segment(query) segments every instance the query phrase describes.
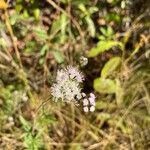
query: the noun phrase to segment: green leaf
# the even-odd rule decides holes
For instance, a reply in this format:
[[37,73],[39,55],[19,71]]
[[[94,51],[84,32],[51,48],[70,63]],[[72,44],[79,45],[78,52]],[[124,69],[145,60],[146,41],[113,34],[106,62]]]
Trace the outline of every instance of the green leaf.
[[120,15],[116,13],[110,13],[112,14],[108,13],[110,14],[106,15],[105,19],[108,21],[114,21],[116,23],[121,23],[121,19],[122,19]]
[[100,30],[102,33],[102,34],[106,36],[107,34],[107,30],[103,27],[101,27]]
[[98,78],[94,80],[94,88],[97,92],[104,93],[105,95],[105,93],[109,94],[114,93],[116,92],[117,86],[116,82],[114,80],[101,78]]
[[42,65],[44,64],[45,58],[43,57],[42,56],[39,60],[39,64]]
[[67,26],[68,22],[68,16],[67,18],[66,14],[62,14],[60,20],[61,18],[60,22],[61,20],[60,25],[61,23],[61,29],[60,42],[61,43],[63,44],[66,40],[67,36],[66,35]]
[[78,8],[82,11],[82,14],[83,12],[85,16],[89,16],[90,15],[86,8],[84,4],[81,3]]
[[113,71],[115,71],[120,64],[121,62],[121,58],[119,57],[114,57],[110,59],[104,66],[101,72],[101,77],[105,78],[110,75]]
[[61,15],[58,20],[55,20],[52,24],[51,30],[51,34],[53,34],[61,30],[63,33],[66,31],[66,27],[69,22],[68,17],[67,18],[66,14],[61,14]]
[[48,36],[45,30],[44,30],[39,27],[38,27],[34,29],[34,31],[38,37],[42,40],[44,40],[48,39]]
[[23,141],[25,146],[27,149],[28,150],[37,150],[41,149],[41,142],[42,142],[39,136],[38,138],[36,134],[36,137],[34,134],[33,136],[31,132],[29,133],[25,133],[24,136],[24,141]]
[[111,118],[111,115],[110,114],[106,112],[106,114],[104,111],[103,113],[99,113],[97,116],[97,119],[100,120],[106,121],[107,120]]
[[55,59],[58,63],[60,63],[64,62],[64,58],[63,54],[59,51],[52,51],[53,54]]
[[121,48],[122,51],[123,47],[123,44],[121,42],[109,40],[110,41],[99,41],[96,47],[93,48],[89,51],[88,56],[89,57],[94,57],[100,54],[101,53],[102,53],[111,49],[112,47],[117,46]]
[[93,6],[92,8],[92,6],[88,8],[88,10],[91,15],[99,10],[97,7]]
[[14,14],[10,17],[10,21],[11,25],[14,25],[17,21],[18,20],[20,19],[20,16],[16,13]]
[[69,22],[69,20],[66,14],[65,15],[64,13],[60,15],[59,19],[55,20],[52,24],[51,30],[50,33],[52,35],[52,39],[56,39],[54,40],[60,43],[63,44],[64,44],[67,38],[66,31],[67,33],[67,26]]
[[107,31],[107,36],[110,36],[114,34],[114,32],[111,26],[108,26]]
[[119,80],[116,80],[117,87],[116,94],[116,101],[118,106],[122,105],[123,103],[123,96],[124,92],[122,86],[121,88],[121,84]]
[[39,20],[40,14],[40,10],[37,8],[33,10],[33,13],[36,20]]
[[24,7],[20,4],[18,4],[15,6],[15,10],[18,12],[20,12],[23,8]]
[[46,52],[48,49],[49,48],[48,45],[44,45],[40,51],[40,55],[43,56],[47,53]]
[[94,37],[95,35],[95,26],[92,19],[88,16],[86,17],[85,18],[88,25],[88,30],[91,36]]
[[28,18],[30,16],[27,9],[24,9],[23,14],[24,18]]
[[6,48],[7,46],[6,40],[5,40],[2,38],[0,38],[0,46],[2,46]]
[[27,121],[21,116],[19,116],[20,121],[23,126],[24,130],[26,131],[30,131],[31,127],[31,126],[28,121]]

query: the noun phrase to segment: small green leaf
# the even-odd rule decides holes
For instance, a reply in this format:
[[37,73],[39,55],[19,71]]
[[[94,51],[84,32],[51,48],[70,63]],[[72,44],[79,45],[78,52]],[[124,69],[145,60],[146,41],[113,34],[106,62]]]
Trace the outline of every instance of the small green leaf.
[[101,78],[98,78],[94,80],[94,88],[97,92],[104,93],[109,93],[107,94],[115,93],[117,88],[116,82],[114,80]]
[[108,21],[114,21],[116,23],[121,23],[121,19],[122,19],[120,15],[116,13],[108,13],[110,14],[106,15],[105,19]]
[[17,19],[18,21],[20,16],[16,13],[17,14],[13,14],[10,18],[10,22],[12,26],[13,25],[17,22]]
[[85,18],[88,25],[88,30],[91,36],[94,37],[95,35],[95,26],[93,20],[88,16],[85,17]]
[[44,40],[48,39],[48,36],[45,30],[44,30],[39,27],[38,27],[34,29],[34,31],[38,37],[42,40]]
[[63,54],[59,51],[52,51],[53,54],[55,59],[58,63],[60,63],[64,62],[64,58]]
[[49,47],[47,46],[49,45],[44,45],[40,51],[40,55],[43,56],[44,56]]
[[23,9],[23,5],[19,4],[18,3],[15,7],[15,9],[18,13],[19,12]]
[[33,13],[36,20],[39,20],[40,14],[40,10],[37,8],[33,10]]
[[111,26],[108,26],[107,31],[107,36],[110,36],[114,34],[114,32]]
[[7,47],[7,45],[6,40],[5,40],[2,38],[0,38],[0,46]]
[[31,126],[28,121],[27,121],[21,116],[19,116],[20,121],[25,131],[29,131],[31,128]]
[[110,41],[99,41],[96,47],[93,48],[89,51],[88,56],[89,57],[94,57],[100,54],[101,53],[102,53],[111,49],[112,47],[117,46],[121,48],[122,51],[123,47],[123,44],[122,43],[117,41],[113,41],[109,40]]
[[123,96],[124,92],[122,86],[121,88],[121,84],[119,80],[116,80],[117,87],[116,94],[116,101],[118,105],[119,106],[123,104]]
[[24,9],[23,14],[24,18],[28,18],[30,16],[27,9]]
[[82,14],[83,12],[85,16],[89,16],[90,15],[86,8],[84,4],[81,3],[78,8],[82,11]]
[[107,120],[111,118],[111,115],[108,113],[102,112],[104,113],[100,113],[97,115],[97,119],[100,120],[106,121]]
[[110,59],[104,66],[101,72],[101,77],[105,78],[110,75],[113,71],[115,71],[120,64],[121,62],[121,58],[119,57],[114,57]]
[[44,57],[41,57],[39,60],[39,64],[42,65],[43,65],[45,60]]
[[103,27],[101,27],[100,30],[102,33],[102,34],[106,36],[107,34],[107,30]]
[[36,134],[36,136],[34,135],[30,132],[31,133],[25,133],[24,136],[24,141],[23,141],[26,148],[26,149],[31,150],[39,150],[41,147],[41,141],[42,143],[41,139],[42,138],[38,136],[38,138]]
[[69,22],[68,17],[67,18],[66,14],[63,13],[59,18],[60,19],[58,19],[54,21],[53,21],[51,29],[51,34],[57,33],[57,32],[61,30],[61,32],[65,33],[64,32],[66,31],[66,27]]

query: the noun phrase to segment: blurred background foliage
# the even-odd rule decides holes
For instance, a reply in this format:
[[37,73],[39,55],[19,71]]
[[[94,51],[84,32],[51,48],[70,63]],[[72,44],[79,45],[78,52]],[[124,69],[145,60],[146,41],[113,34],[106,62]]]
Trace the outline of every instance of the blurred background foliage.
[[[128,150],[132,149],[141,150],[148,150],[150,146],[150,43],[150,14],[150,4],[149,0],[142,1],[140,0],[92,0],[45,0],[41,1],[33,0],[0,0],[0,149],[5,150],[25,149],[34,150],[68,149],[71,150],[97,150],[101,149],[110,150]],[[55,103],[50,100],[50,87],[55,75],[56,69],[66,65],[77,65],[84,73],[86,78],[83,89],[85,93],[92,92],[96,92],[96,111],[93,113],[85,114],[80,107],[62,103]],[[88,64],[84,66],[81,57],[88,57]]]

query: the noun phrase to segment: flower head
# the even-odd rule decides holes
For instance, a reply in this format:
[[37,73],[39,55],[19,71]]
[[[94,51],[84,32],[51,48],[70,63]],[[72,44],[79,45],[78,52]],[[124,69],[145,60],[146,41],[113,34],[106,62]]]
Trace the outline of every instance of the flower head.
[[86,96],[86,95],[83,91],[81,94],[84,99]]
[[87,107],[83,107],[83,111],[87,113],[89,110],[90,109],[86,106]]
[[80,83],[81,82],[85,79],[84,78],[81,72],[78,72],[80,71],[76,68],[71,66],[68,66],[66,70],[68,72],[69,76],[71,79],[75,79],[76,81]]
[[80,64],[82,67],[87,65],[88,63],[88,59],[86,57],[82,56],[80,58]]
[[56,80],[58,82],[63,82],[69,79],[69,77],[67,73],[62,69],[57,71]]
[[62,88],[60,84],[53,84],[53,86],[51,88],[51,93],[56,101],[57,100],[60,98],[63,99],[63,97]]
[[85,98],[85,96],[87,95],[81,94],[84,95],[83,104],[83,111],[86,112],[91,111],[89,112],[94,112],[95,110],[95,104],[96,106],[95,99],[95,95],[92,93],[91,92],[89,98]]
[[90,98],[91,96],[94,100],[96,98],[94,94],[92,93],[90,93]]
[[87,106],[89,103],[88,99],[83,99],[83,106]]
[[90,97],[89,99],[90,105],[94,105],[95,107],[95,99],[94,99]]
[[95,106],[91,106],[90,108],[90,112],[94,112],[95,110]]
[[90,112],[94,112],[95,110],[95,98],[96,98],[94,94],[92,93],[89,94],[89,97],[87,97],[87,95],[85,93],[81,92],[81,83],[82,83],[84,79],[83,75],[76,67],[68,66],[68,67],[61,69],[57,71],[56,80],[53,84],[51,88],[51,93],[55,101],[60,100],[64,100],[62,101],[69,102],[74,101],[76,105],[77,104],[80,104],[78,103],[82,98],[83,106],[83,111],[87,113],[90,111]]
[[79,72],[77,68],[70,66],[69,66],[65,69],[66,68],[57,71],[56,79],[56,83],[53,84],[51,88],[51,93],[55,100],[56,98],[56,100],[60,99],[64,101],[70,102],[70,101],[74,100],[78,100],[82,98],[80,84],[83,80],[84,79],[82,74]]

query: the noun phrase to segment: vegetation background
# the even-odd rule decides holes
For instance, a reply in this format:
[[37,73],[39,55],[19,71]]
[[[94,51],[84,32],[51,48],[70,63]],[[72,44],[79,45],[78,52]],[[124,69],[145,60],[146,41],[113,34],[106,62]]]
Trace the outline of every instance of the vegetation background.
[[[94,150],[150,150],[150,47],[150,0],[132,0],[33,0],[0,0],[0,150],[21,150],[25,149],[30,150]],[[86,79],[82,90],[86,93],[93,92],[96,94],[96,110],[92,113],[84,113],[81,107],[60,102],[56,103],[50,100],[50,88],[54,80],[57,69],[67,65],[79,66],[81,70],[85,75]],[[84,66],[83,57],[88,57],[88,64]]]

